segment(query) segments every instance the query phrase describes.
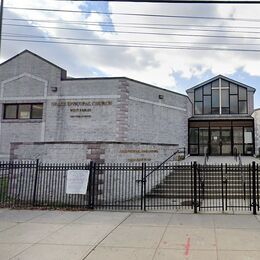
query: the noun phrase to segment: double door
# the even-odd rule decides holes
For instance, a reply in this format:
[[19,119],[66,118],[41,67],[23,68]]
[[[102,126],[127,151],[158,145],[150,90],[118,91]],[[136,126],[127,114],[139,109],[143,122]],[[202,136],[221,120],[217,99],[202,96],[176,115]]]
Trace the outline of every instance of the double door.
[[232,153],[232,135],[231,128],[223,127],[220,127],[216,128],[211,128],[210,131],[210,154],[213,155],[231,155]]

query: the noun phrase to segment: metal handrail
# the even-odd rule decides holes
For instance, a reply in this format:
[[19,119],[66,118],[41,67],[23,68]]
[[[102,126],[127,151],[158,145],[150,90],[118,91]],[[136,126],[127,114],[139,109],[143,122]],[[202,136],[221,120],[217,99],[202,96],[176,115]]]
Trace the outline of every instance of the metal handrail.
[[238,155],[238,151],[236,147],[234,149],[234,156],[236,161],[237,161]]
[[242,160],[240,152],[238,155],[239,161],[239,166],[242,166]]
[[204,154],[204,165],[206,165],[209,159],[209,157],[208,148]]
[[182,151],[179,150],[184,149],[184,156],[185,154],[185,147],[182,148],[180,148],[165,160],[154,169],[149,173],[146,175],[145,174],[145,178],[146,178],[151,175],[151,174],[159,169],[174,156]]
[[[199,183],[200,181],[200,186],[202,190],[202,195],[204,199],[205,191],[205,168],[203,171],[203,175],[201,176],[200,174]],[[209,161],[209,156],[208,149],[207,149],[204,155],[204,165],[202,166],[206,166],[207,164],[208,159]]]
[[242,168],[242,160],[240,152],[238,155],[239,161],[240,172],[241,178],[242,183],[244,192],[244,201],[246,197],[246,188],[245,179],[245,175]]

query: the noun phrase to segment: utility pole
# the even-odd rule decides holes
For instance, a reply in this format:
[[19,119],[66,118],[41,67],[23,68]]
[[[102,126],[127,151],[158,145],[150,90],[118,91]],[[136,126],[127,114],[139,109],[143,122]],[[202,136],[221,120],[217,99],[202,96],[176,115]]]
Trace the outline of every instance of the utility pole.
[[3,17],[3,12],[4,0],[1,0],[0,15],[0,57],[1,59],[1,54],[2,40],[2,31]]

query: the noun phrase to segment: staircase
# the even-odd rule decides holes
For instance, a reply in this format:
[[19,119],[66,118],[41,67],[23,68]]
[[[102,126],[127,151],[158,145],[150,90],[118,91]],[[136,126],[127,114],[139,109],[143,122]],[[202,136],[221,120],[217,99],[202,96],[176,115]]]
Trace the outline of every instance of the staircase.
[[[193,182],[191,172],[191,166],[187,165],[182,165],[184,166],[179,165],[181,166],[173,166],[173,168],[171,172],[158,184],[150,190],[150,191],[147,195],[148,197],[159,198],[163,198],[180,199],[182,198],[191,200],[193,195]],[[149,183],[147,184],[152,186],[152,182],[147,182]]]
[[[224,198],[231,199],[249,199],[251,195],[251,184],[249,172],[249,168],[246,165],[241,168],[237,165],[233,166],[228,166],[227,173],[223,165],[223,178],[221,174],[221,165],[208,165],[201,168],[201,169],[197,175],[197,195],[202,199],[220,199]],[[148,182],[148,186],[151,187],[150,190],[146,196],[152,198],[165,199],[163,198],[174,199],[181,199],[187,201],[193,201],[194,180],[194,176],[189,165],[180,165],[178,166],[173,166],[171,171],[158,184],[153,186],[151,181]]]

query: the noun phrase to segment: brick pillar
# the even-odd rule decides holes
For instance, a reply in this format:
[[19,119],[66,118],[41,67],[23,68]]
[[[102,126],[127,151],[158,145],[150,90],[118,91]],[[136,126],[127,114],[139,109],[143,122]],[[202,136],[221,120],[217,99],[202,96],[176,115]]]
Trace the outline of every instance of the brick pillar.
[[86,159],[92,161],[96,162],[97,163],[102,163],[106,162],[104,160],[105,149],[103,149],[101,144],[95,143],[91,144],[88,144],[87,147],[87,152]]
[[129,96],[129,84],[126,79],[122,79],[118,88],[118,93],[120,97],[117,100],[117,116],[116,120],[117,126],[117,141],[127,141],[128,135],[129,124],[128,123],[128,116]]

